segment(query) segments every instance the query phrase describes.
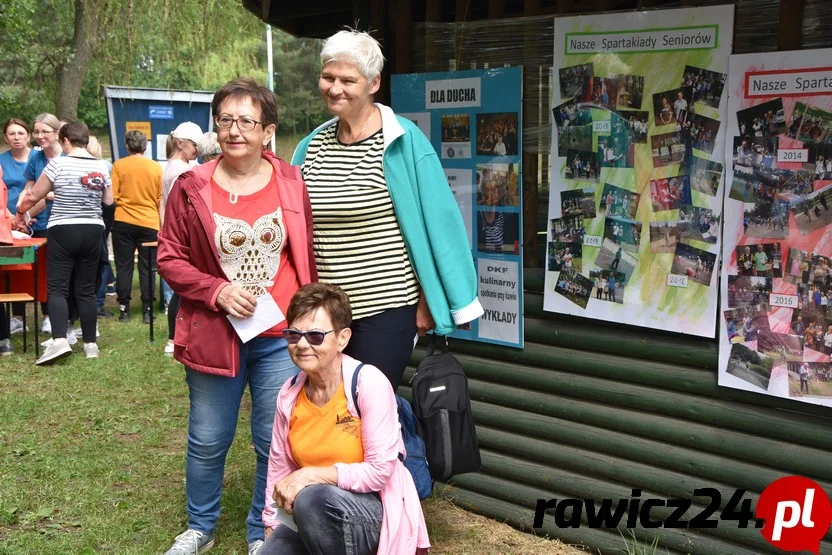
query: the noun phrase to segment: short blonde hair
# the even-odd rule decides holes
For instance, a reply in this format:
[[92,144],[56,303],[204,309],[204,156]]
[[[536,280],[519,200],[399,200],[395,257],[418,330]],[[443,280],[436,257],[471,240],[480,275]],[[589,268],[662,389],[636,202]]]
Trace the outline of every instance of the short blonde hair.
[[50,113],[41,113],[34,118],[33,125],[34,129],[34,124],[41,123],[50,127],[56,132],[57,132],[61,129],[62,125],[60,121],[56,116]]
[[368,33],[351,29],[347,29],[338,32],[327,39],[320,54],[321,65],[324,66],[331,62],[342,62],[355,64],[363,76],[370,82],[383,71],[385,59],[378,42]]
[[86,149],[91,155],[97,159],[102,159],[102,148],[100,143],[96,136],[90,135],[88,144]]

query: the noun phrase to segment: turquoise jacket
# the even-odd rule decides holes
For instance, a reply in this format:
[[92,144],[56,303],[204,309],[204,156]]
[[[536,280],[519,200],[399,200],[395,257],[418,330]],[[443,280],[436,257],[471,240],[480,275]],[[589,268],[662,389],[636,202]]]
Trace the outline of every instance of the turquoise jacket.
[[[483,315],[483,309],[477,297],[477,276],[464,223],[436,153],[422,131],[410,121],[395,115],[390,108],[381,104],[376,104],[382,116],[384,143],[383,168],[390,196],[411,262],[436,325],[434,333],[445,335],[452,332],[456,326],[469,322]],[[335,122],[337,118],[322,124],[300,142],[292,158],[292,164],[301,165],[305,159],[309,143],[317,133]]]

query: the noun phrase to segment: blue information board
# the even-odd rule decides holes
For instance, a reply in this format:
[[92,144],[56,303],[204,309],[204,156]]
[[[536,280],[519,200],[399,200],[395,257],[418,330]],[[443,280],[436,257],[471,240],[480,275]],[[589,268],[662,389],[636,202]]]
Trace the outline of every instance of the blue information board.
[[428,137],[439,156],[451,189],[459,205],[468,233],[468,238],[478,275],[479,298],[486,312],[481,318],[454,332],[453,337],[523,348],[522,195],[521,162],[522,155],[522,67],[437,73],[392,75],[392,107],[396,113],[413,121]]

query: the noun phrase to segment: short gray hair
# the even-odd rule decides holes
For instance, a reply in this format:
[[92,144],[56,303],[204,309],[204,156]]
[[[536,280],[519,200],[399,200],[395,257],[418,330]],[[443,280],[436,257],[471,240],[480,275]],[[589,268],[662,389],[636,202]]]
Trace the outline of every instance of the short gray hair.
[[204,161],[213,159],[219,156],[222,152],[217,140],[217,134],[214,132],[204,132],[202,139],[197,144],[197,152],[199,157]]
[[324,66],[331,62],[343,62],[355,64],[363,76],[370,82],[380,74],[384,66],[385,59],[382,53],[379,43],[368,33],[350,29],[340,31],[326,40],[320,55],[321,65]]

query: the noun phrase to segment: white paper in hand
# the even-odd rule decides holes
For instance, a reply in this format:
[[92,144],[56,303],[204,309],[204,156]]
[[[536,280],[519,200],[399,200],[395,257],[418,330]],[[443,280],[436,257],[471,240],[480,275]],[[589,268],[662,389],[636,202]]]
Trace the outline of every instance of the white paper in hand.
[[275,518],[283,525],[287,527],[295,532],[298,532],[298,528],[294,520],[292,515],[280,508],[276,508],[276,514]]
[[257,304],[253,316],[246,318],[238,318],[231,315],[227,315],[228,319],[243,343],[245,343],[286,319],[282,312],[270,294],[266,294],[257,298]]

